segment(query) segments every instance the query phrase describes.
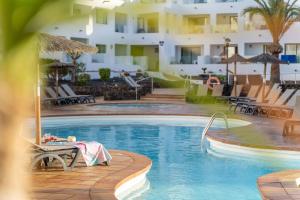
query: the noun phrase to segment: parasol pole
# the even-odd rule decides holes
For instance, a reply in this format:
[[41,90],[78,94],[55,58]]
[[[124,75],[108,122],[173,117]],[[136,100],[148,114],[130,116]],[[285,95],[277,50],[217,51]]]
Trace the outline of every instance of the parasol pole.
[[56,97],[58,97],[58,78],[59,80],[58,75],[58,67],[56,67]]
[[35,111],[36,117],[35,115],[36,125],[36,144],[40,145],[41,143],[41,111],[40,96],[41,92],[40,91],[40,73],[39,64],[37,64],[37,68],[36,83],[36,89],[35,106]]
[[267,63],[264,63],[264,74],[263,81],[262,96],[262,102],[264,102],[265,95],[265,91],[266,79],[266,75]]
[[237,71],[237,54],[235,54],[234,69],[234,95],[236,98],[237,94],[237,85],[236,87],[237,77],[236,73]]

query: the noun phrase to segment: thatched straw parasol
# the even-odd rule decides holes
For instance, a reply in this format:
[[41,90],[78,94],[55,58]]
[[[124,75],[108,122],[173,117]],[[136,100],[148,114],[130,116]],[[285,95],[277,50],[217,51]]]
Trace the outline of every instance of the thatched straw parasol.
[[[82,53],[96,53],[98,48],[90,46],[80,42],[70,40],[64,37],[60,36],[55,36],[48,34],[44,33],[40,33],[38,37],[38,44],[40,51],[47,52],[63,52],[74,53],[78,55]],[[41,116],[40,95],[40,77],[39,73],[40,73],[39,65],[37,65],[37,82],[36,99],[35,103],[36,119],[36,143],[39,144],[41,143]]]
[[55,81],[56,91],[56,95],[58,98],[58,94],[59,78],[59,70],[71,68],[75,68],[75,65],[74,65],[70,63],[63,63],[59,61],[55,60],[57,61],[55,61],[51,63],[42,65],[42,67],[47,68],[51,68],[55,70]]
[[70,52],[90,53],[95,53],[99,50],[95,47],[88,45],[81,42],[70,40],[62,36],[55,36],[45,33],[41,33],[39,37],[40,41],[41,49],[42,51],[51,52],[59,51]]
[[265,93],[266,78],[267,64],[270,63],[272,64],[285,63],[276,57],[272,55],[267,53],[264,53],[257,56],[253,57],[247,60],[250,62],[255,63],[260,63],[264,64],[263,82],[262,101],[264,101]]
[[237,76],[236,78],[237,70],[237,64],[238,62],[243,63],[247,62],[248,60],[240,55],[238,54],[234,54],[234,55],[227,59],[223,60],[223,63],[234,63],[234,73],[233,71],[234,77],[234,96],[237,96],[237,90],[236,86]]

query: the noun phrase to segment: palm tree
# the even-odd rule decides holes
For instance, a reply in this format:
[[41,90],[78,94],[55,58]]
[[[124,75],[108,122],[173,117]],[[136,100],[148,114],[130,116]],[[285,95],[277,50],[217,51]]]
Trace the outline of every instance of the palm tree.
[[[298,19],[300,12],[299,8],[296,4],[298,0],[290,0],[286,1],[282,0],[253,0],[259,5],[256,7],[249,7],[243,10],[243,14],[249,14],[251,18],[254,15],[258,15],[262,16],[271,34],[273,39],[272,44],[268,47],[268,51],[273,55],[279,58],[279,54],[282,53],[283,49],[281,45],[280,46],[280,41],[283,36],[289,29],[294,22]],[[272,64],[271,71],[271,83],[280,82],[280,73],[279,64]]]

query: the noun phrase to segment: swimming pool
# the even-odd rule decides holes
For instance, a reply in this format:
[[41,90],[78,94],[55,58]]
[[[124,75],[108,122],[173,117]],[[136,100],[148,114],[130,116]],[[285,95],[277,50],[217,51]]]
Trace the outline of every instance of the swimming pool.
[[[156,200],[165,200],[169,199],[180,200],[200,199],[207,200],[256,200],[261,199],[256,187],[256,180],[259,176],[279,170],[296,167],[285,162],[283,166],[274,163],[267,160],[246,159],[242,159],[233,155],[219,157],[201,152],[200,145],[201,133],[209,118],[202,117],[158,116],[91,116],[87,117],[65,117],[49,118],[43,119],[43,132],[62,137],[66,137],[70,135],[76,136],[78,140],[84,140],[88,141],[95,140],[102,143],[108,148],[127,150],[145,155],[152,159],[153,165],[148,175],[150,185],[150,189],[135,199]],[[230,120],[230,127],[248,125],[249,123],[238,120]],[[224,126],[222,120],[217,120],[213,128],[218,129]]]

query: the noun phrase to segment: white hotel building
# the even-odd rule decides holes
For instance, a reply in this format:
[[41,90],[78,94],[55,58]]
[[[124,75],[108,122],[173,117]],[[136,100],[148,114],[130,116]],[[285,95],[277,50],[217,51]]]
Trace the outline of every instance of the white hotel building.
[[[251,19],[247,16],[242,15],[243,9],[249,6],[257,6],[253,0],[134,0],[112,9],[103,8],[108,1],[92,0],[78,0],[71,10],[74,15],[85,15],[84,17],[72,21],[47,27],[46,32],[85,42],[98,47],[99,51],[96,55],[83,55],[79,61],[86,63],[87,71],[95,71],[102,67],[108,67],[114,70],[124,70],[133,71],[140,69],[147,71],[157,71],[196,75],[202,73],[202,68],[220,74],[225,74],[225,65],[220,63],[221,57],[224,47],[224,37],[231,38],[231,47],[228,52],[232,54],[236,46],[240,55],[250,57],[263,53],[265,45],[271,42],[272,38],[260,16],[255,16]],[[300,23],[296,22],[282,38],[281,43],[284,48],[283,55],[292,55],[297,56],[297,62],[289,65],[281,65],[282,79],[291,80],[300,79],[300,32]],[[262,64],[238,64],[238,74],[261,74],[263,70]],[[55,55],[64,62],[69,60],[65,54],[59,54]],[[92,77],[97,78],[97,73],[91,73]]]

